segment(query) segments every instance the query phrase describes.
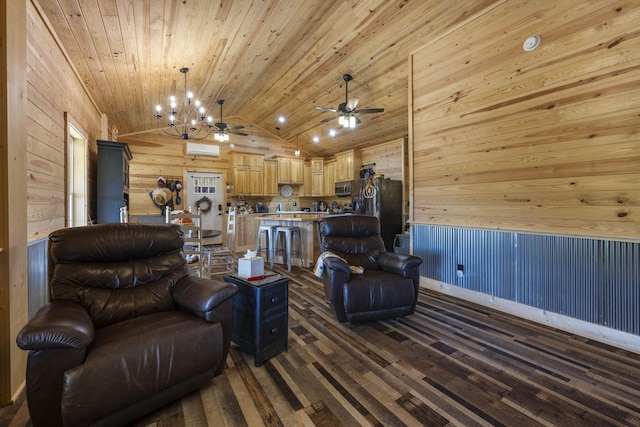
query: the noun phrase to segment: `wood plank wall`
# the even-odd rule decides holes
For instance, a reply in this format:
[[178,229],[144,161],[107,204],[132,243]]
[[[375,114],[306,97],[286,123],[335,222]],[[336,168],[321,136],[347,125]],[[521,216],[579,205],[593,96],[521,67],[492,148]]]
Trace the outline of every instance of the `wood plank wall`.
[[[640,58],[640,2],[629,0],[538,2],[510,0],[501,2],[416,51],[411,58],[411,111],[415,200],[414,219],[419,223],[640,240]],[[523,42],[531,35],[540,35],[542,42],[538,49],[528,52],[523,50]]]
[[89,212],[92,218],[96,218],[96,208],[95,203],[97,147],[96,141],[100,135],[101,115],[84,89],[65,53],[60,48],[57,40],[50,32],[45,21],[31,1],[27,3],[27,88],[28,110],[27,137],[27,201],[28,235],[30,240],[46,236],[50,231],[65,227],[65,191],[66,185],[65,162],[66,155],[65,128],[65,111],[72,117],[76,126],[87,133],[88,143],[88,187]]

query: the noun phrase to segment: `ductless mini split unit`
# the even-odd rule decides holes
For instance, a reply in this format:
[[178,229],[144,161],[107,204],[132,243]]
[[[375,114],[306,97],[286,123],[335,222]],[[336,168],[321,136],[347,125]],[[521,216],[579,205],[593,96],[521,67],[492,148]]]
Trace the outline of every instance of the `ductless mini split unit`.
[[186,143],[186,155],[201,156],[219,157],[220,153],[220,146],[218,145],[203,144],[197,143]]

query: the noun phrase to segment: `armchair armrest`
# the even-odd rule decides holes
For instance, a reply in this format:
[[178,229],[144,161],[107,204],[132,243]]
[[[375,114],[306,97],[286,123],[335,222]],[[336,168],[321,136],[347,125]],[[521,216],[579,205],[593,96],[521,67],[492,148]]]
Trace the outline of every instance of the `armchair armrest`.
[[380,253],[377,259],[379,266],[382,270],[398,274],[406,277],[410,277],[414,274],[413,270],[421,265],[423,261],[421,258],[416,256],[391,252]]
[[94,327],[88,312],[79,304],[69,301],[53,301],[40,308],[33,317],[22,329],[17,336],[16,341],[19,347],[24,350],[71,349],[79,349],[86,348],[94,339]]
[[177,282],[173,289],[172,294],[174,300],[179,308],[192,313],[210,322],[217,321],[218,317],[214,313],[215,309],[225,301],[231,299],[237,293],[238,287],[231,283],[215,280],[200,278],[192,276],[187,276]]
[[335,257],[328,257],[323,260],[324,266],[334,274],[343,273],[349,276],[351,272],[350,266],[343,260],[339,258]]

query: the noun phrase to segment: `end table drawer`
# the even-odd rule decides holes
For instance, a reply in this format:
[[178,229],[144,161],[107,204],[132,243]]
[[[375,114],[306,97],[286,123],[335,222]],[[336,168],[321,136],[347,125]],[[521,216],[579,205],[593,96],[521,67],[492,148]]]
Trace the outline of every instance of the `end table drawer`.
[[264,312],[270,311],[274,308],[278,308],[283,306],[287,304],[287,287],[283,286],[278,286],[265,289],[261,296],[262,297],[261,304],[263,308]]
[[284,339],[286,343],[288,335],[288,315],[281,315],[265,322],[262,326],[261,333],[261,339],[263,347]]

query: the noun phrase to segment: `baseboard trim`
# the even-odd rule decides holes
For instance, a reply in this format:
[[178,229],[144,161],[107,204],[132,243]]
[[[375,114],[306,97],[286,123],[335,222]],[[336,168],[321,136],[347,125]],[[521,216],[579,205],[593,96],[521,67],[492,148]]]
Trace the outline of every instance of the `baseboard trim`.
[[487,307],[528,320],[594,340],[640,354],[640,337],[635,335],[594,324],[559,314],[540,309],[523,304],[495,297],[487,294],[458,287],[453,285],[427,278],[421,277],[420,285],[427,289]]

